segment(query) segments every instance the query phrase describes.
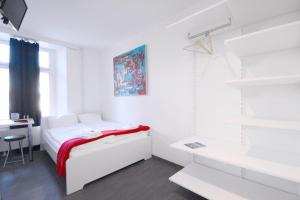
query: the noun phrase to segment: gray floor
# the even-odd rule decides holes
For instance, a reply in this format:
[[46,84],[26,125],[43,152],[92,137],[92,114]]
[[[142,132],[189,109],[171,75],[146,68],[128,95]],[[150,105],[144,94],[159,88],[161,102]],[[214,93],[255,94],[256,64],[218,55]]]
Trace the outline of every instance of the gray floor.
[[[35,161],[24,165],[20,164],[16,165],[11,165],[5,169],[0,169],[0,190],[2,193],[2,200],[89,200],[161,200],[204,200],[204,199],[168,181],[169,177],[178,171],[181,167],[155,157],[146,161],[142,161],[91,183],[85,186],[83,190],[68,196],[65,195],[65,180],[57,175],[54,164],[48,155],[44,152],[35,152]],[[2,158],[0,164],[4,163]]]

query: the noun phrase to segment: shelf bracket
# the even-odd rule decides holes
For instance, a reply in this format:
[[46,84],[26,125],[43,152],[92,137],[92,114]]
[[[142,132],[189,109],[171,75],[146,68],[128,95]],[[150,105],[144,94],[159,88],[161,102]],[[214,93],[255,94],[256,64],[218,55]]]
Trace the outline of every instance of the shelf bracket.
[[[246,107],[245,100],[244,89],[242,88],[240,92],[240,104],[241,116],[245,116],[246,114]],[[241,125],[241,144],[242,146],[246,146],[246,141],[245,126],[243,125]],[[245,78],[245,75],[244,62],[245,61],[241,60],[241,72],[240,76],[241,80]],[[241,176],[244,180],[246,177],[246,170],[245,168],[241,168]]]

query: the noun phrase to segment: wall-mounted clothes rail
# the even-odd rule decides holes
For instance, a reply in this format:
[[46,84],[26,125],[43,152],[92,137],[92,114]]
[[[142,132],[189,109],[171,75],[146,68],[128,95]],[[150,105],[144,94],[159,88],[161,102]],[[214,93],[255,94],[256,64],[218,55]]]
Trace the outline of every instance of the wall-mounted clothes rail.
[[191,35],[191,33],[188,33],[188,36],[187,36],[189,40],[197,39],[194,43],[183,48],[184,50],[194,52],[211,55],[213,54],[213,46],[212,42],[211,33],[212,33],[221,29],[231,26],[232,22],[231,17],[229,17],[228,20],[228,22],[224,24],[218,26],[194,35]]
[[192,35],[190,34],[192,33],[188,33],[188,39],[191,39],[189,40],[193,39],[203,36],[207,37],[207,36],[213,32],[217,31],[224,28],[228,27],[232,25],[232,20],[230,16],[228,19],[228,22],[219,26],[215,27],[205,31]]

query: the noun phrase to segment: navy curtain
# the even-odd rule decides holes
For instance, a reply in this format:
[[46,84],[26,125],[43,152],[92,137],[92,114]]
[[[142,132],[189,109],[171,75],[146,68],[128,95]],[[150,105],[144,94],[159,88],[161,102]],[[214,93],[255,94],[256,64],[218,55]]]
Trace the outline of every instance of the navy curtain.
[[9,77],[10,89],[9,91],[10,113],[19,113],[21,117],[29,115],[29,117],[34,119],[35,123],[34,126],[39,126],[41,119],[41,113],[39,103],[40,99],[39,88],[39,77],[40,73],[39,62],[39,44],[35,43],[26,42],[22,40],[12,39],[11,37],[10,42],[10,54],[9,73]]

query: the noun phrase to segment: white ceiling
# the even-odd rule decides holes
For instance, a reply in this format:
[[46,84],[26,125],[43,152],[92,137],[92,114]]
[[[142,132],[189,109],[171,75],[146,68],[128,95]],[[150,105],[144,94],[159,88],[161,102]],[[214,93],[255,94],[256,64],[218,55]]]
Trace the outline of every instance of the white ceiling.
[[[135,34],[145,31],[150,27],[162,22],[162,21],[169,20],[181,14],[186,14],[201,9],[204,5],[211,4],[221,0],[105,0],[26,0],[28,5],[29,9],[21,28],[21,33],[31,34],[63,41],[83,46],[92,46],[100,48],[124,39],[131,37]],[[228,0],[229,7],[236,22],[240,24],[248,24],[260,20],[295,11],[300,9],[300,0]]]
[[29,9],[22,26],[22,31],[27,32],[34,32],[35,35],[45,36],[59,40],[63,40],[70,43],[88,46],[104,46],[116,41],[128,38],[134,34],[142,31],[148,27],[153,25],[200,1],[198,0],[27,0]]

